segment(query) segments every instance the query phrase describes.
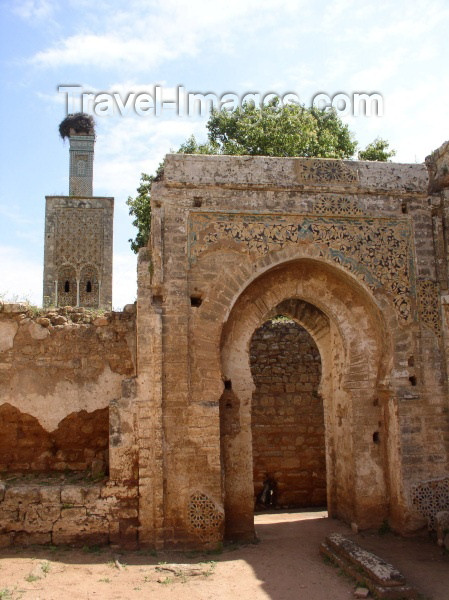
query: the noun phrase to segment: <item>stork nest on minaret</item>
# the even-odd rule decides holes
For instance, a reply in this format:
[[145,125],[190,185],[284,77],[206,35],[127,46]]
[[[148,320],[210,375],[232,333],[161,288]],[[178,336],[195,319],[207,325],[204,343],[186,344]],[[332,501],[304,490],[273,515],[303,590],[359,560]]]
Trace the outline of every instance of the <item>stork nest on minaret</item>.
[[72,129],[77,134],[95,135],[95,122],[92,116],[85,113],[78,112],[80,113],[69,114],[59,125],[59,132],[62,139],[69,137]]

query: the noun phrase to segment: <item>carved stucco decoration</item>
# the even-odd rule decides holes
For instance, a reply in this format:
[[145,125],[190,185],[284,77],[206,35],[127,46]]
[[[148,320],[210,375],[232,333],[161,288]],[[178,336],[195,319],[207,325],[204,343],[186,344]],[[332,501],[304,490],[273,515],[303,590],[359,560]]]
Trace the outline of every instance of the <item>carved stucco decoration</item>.
[[224,520],[224,515],[223,510],[218,507],[207,495],[201,492],[195,492],[190,497],[188,509],[189,527],[191,532],[205,542],[210,542],[219,541]]
[[413,318],[411,297],[416,295],[410,223],[405,219],[314,216],[307,215],[220,213],[195,212],[190,215],[189,248],[189,257],[192,264],[206,251],[219,244],[245,251],[254,256],[267,254],[293,244],[312,243],[319,246],[321,256],[333,260],[358,277],[372,289],[383,288],[390,293],[400,320],[405,323],[411,322]]
[[419,310],[420,320],[432,330],[435,334],[439,335],[441,331],[441,324],[439,296],[439,288],[438,283],[426,279],[426,280],[417,280],[417,286]]
[[343,215],[358,216],[364,214],[362,209],[360,207],[358,199],[352,196],[331,196],[327,195],[325,196],[317,196],[313,203],[313,212],[322,215],[328,215],[332,216]]
[[319,183],[353,183],[359,180],[357,168],[354,164],[350,166],[340,160],[312,159],[308,159],[304,161],[299,160],[295,161],[295,172],[298,180],[306,182],[312,181]]
[[439,479],[431,480],[422,482],[413,486],[411,490],[411,497],[412,503],[416,508],[420,514],[427,518],[429,529],[433,530],[437,527],[435,518],[438,512],[449,510],[449,478],[445,477]]
[[57,226],[55,255],[56,259],[55,264],[60,265],[67,263],[73,264],[79,266],[86,263],[93,263],[98,265],[102,263],[103,251],[103,234],[104,224],[103,211],[99,210],[90,211],[88,214],[84,208],[62,208],[55,211],[57,216],[56,220]]

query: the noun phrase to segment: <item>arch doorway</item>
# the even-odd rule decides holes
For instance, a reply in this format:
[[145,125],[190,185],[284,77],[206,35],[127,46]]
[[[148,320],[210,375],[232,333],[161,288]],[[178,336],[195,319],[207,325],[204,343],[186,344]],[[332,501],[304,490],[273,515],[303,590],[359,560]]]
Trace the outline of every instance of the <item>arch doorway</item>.
[[[260,373],[252,365],[251,350],[255,330],[257,341],[262,326],[277,315],[283,315],[304,328],[311,337],[321,359],[322,371],[319,386],[311,390],[322,400],[324,429],[326,498],[329,515],[350,522],[355,522],[362,528],[379,526],[388,514],[385,454],[386,432],[379,394],[379,382],[385,377],[387,337],[380,312],[367,291],[339,269],[316,260],[307,259],[286,263],[272,269],[253,281],[235,302],[223,331],[221,349],[225,389],[220,403],[221,449],[224,486],[225,534],[228,539],[249,539],[253,537],[254,495],[261,478],[259,426],[268,421],[262,408]],[[297,458],[286,453],[291,439],[282,439],[282,426],[271,437],[275,447],[271,454],[278,454],[280,463],[292,464],[292,473],[283,472],[280,491],[286,494],[286,504],[301,505],[301,493],[305,504],[314,501],[299,489],[288,489],[287,478],[306,481],[310,473],[301,472]],[[317,479],[323,479],[323,471],[316,470]],[[282,419],[285,424],[288,411],[286,405]],[[261,407],[254,411],[255,400],[261,402]],[[265,399],[265,412],[270,410],[269,402]],[[278,386],[279,393],[287,389],[287,381],[284,387]],[[269,359],[276,363],[276,356]],[[319,497],[318,485],[315,494]]]

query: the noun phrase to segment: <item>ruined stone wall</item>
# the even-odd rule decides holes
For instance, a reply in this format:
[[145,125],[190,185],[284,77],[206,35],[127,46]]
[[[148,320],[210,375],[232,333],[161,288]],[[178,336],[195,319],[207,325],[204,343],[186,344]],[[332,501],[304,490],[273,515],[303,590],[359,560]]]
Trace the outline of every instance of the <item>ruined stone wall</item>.
[[122,381],[135,375],[135,314],[133,305],[128,306],[124,313],[92,314],[81,308],[49,310],[37,317],[24,305],[0,305],[0,471],[4,473],[13,471],[28,472],[42,471],[93,470],[98,473],[107,472],[109,439],[109,408],[112,401],[122,398]]
[[0,483],[0,546],[45,544],[62,545],[70,544],[79,546],[105,544],[109,543],[131,548],[135,547],[136,535],[126,535],[132,522],[134,529],[137,521],[137,506],[136,497],[128,490],[118,489],[111,484],[82,482],[72,483],[53,481],[49,479],[42,481],[19,481]]
[[263,483],[267,475],[276,482],[276,505],[284,507],[324,506],[326,502],[325,448],[323,403],[318,391],[321,375],[321,361],[317,346],[306,330],[292,321],[269,321],[254,332],[250,347],[251,371],[256,388],[252,396],[252,409],[251,418],[253,449],[254,489],[255,497],[263,488]]

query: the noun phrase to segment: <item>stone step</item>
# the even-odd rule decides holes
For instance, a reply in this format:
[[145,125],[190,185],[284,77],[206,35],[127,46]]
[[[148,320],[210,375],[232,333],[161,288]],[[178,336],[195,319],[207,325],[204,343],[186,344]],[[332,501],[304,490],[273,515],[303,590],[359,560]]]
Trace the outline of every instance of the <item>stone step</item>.
[[396,600],[407,598],[414,599],[418,597],[416,591],[406,584],[405,577],[391,565],[375,555],[365,550],[353,541],[346,538],[340,534],[332,534],[320,545],[320,552],[359,583],[367,587],[376,598]]

